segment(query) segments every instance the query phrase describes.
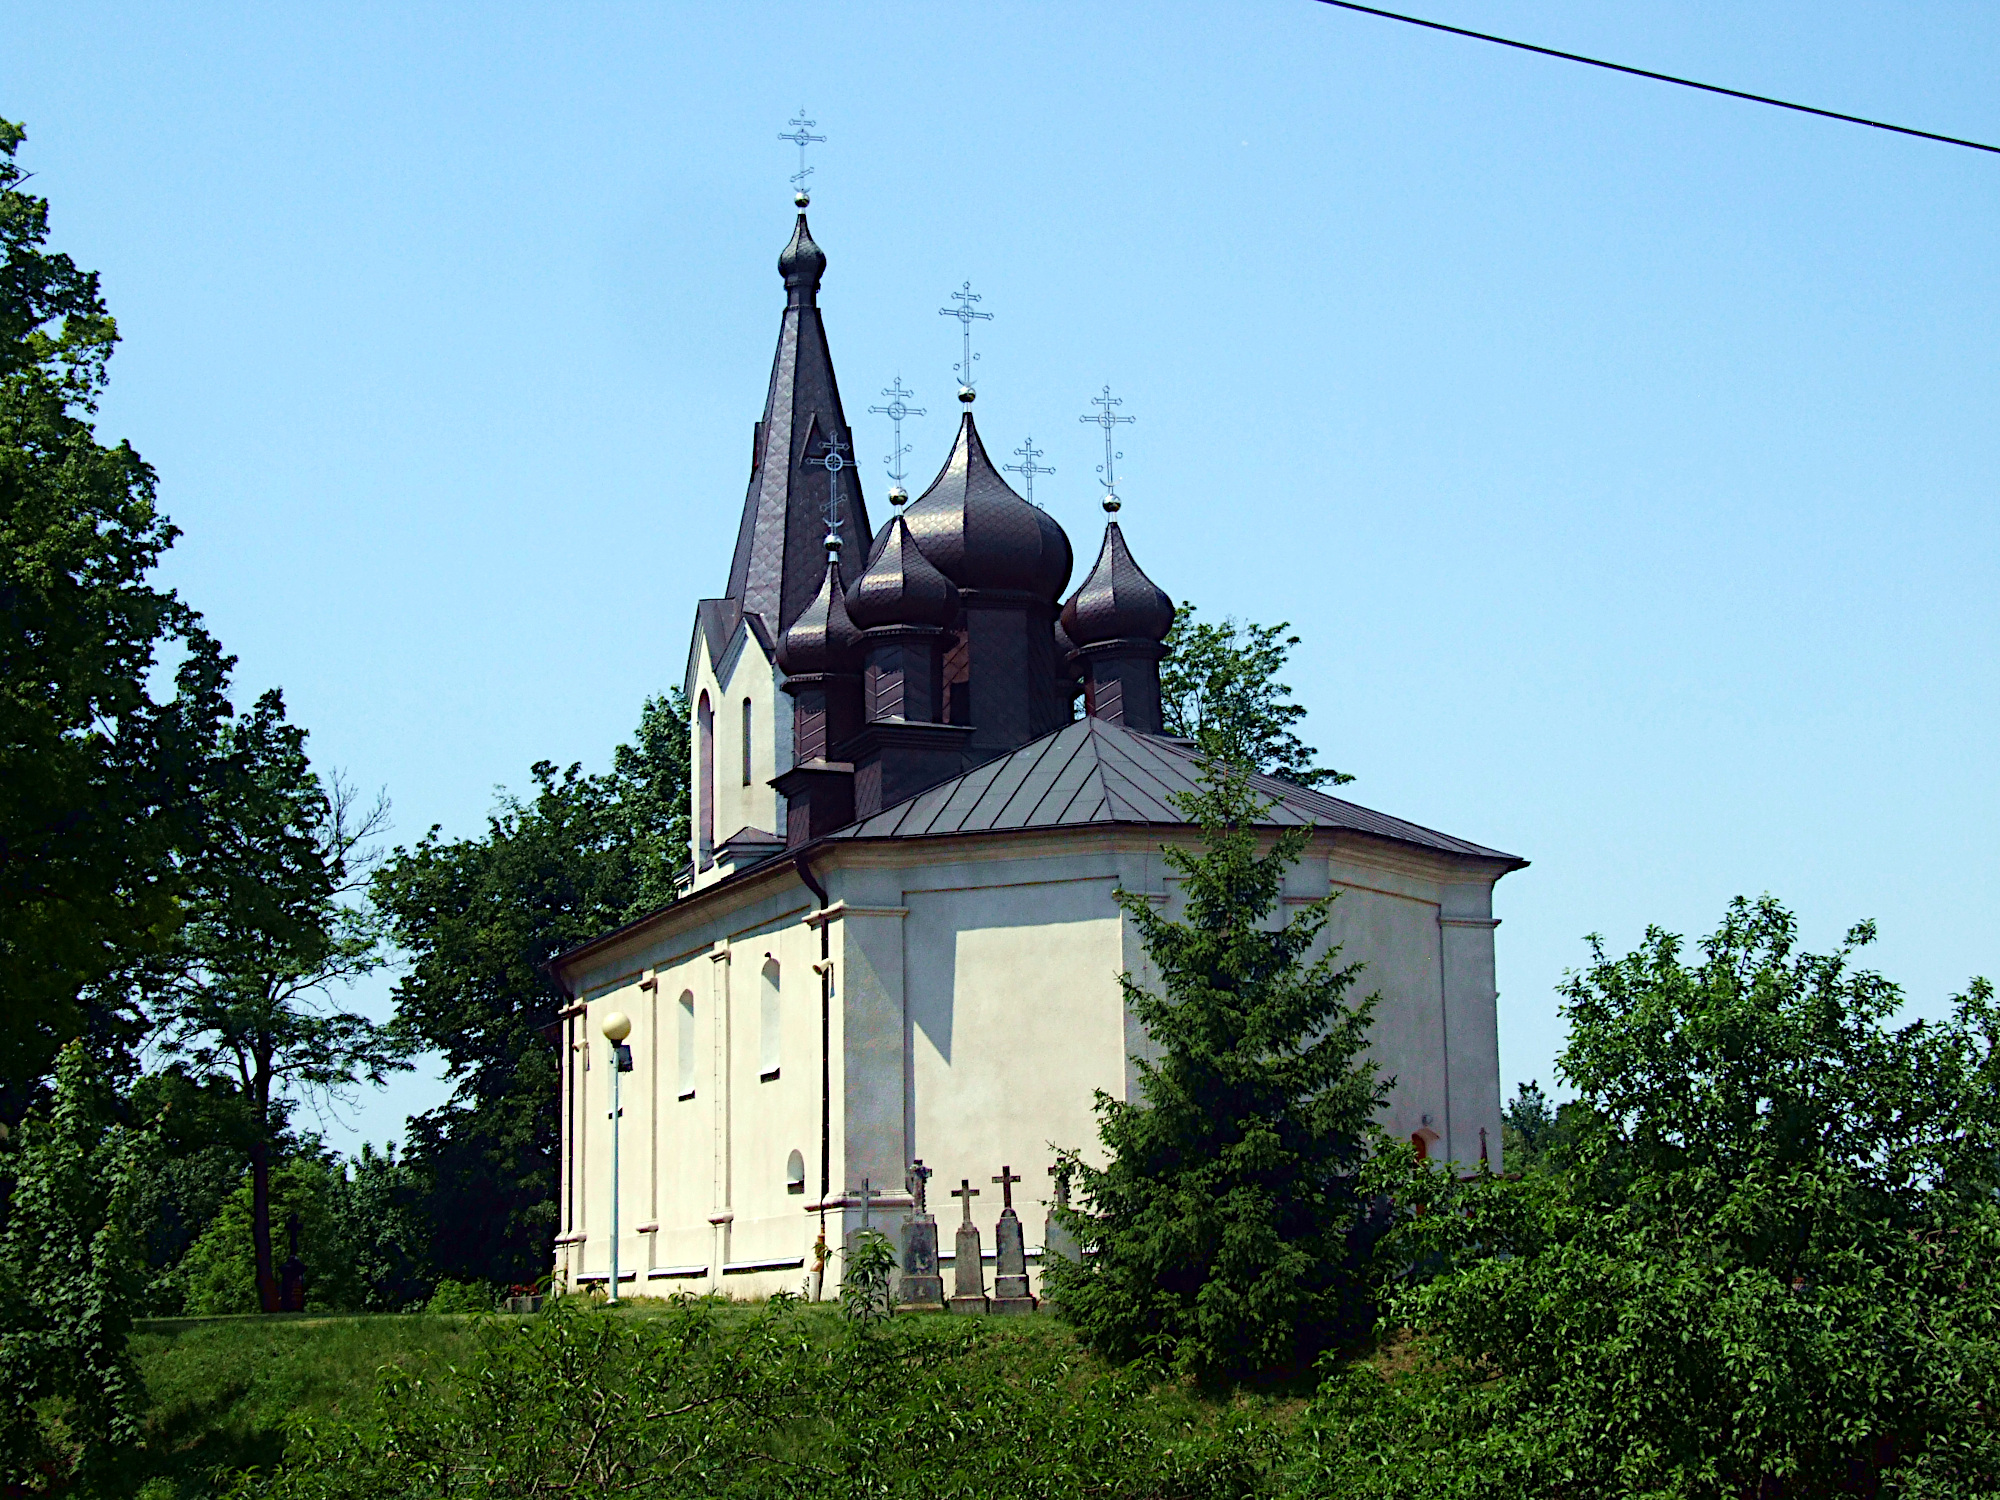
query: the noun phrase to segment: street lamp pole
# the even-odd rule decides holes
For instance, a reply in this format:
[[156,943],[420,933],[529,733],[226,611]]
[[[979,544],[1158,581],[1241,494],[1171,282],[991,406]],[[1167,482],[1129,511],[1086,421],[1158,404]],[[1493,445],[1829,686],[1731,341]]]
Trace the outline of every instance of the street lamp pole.
[[601,1029],[610,1044],[611,1074],[612,1171],[608,1304],[616,1304],[619,1299],[619,1239],[620,1125],[622,1117],[621,1075],[633,1067],[631,1049],[624,1041],[631,1031],[631,1020],[622,1012],[612,1011],[603,1020]]

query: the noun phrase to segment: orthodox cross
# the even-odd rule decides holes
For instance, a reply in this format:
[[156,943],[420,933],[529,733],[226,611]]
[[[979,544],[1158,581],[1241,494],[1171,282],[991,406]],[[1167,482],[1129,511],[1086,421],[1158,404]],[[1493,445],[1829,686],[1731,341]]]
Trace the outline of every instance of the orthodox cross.
[[859,1194],[861,1200],[862,1214],[861,1229],[865,1232],[870,1228],[872,1199],[883,1195],[874,1191],[870,1179],[865,1177]]
[[1106,488],[1104,507],[1108,512],[1115,512],[1119,507],[1116,491],[1115,460],[1124,456],[1115,450],[1114,439],[1116,425],[1133,423],[1136,417],[1119,415],[1112,409],[1122,405],[1122,398],[1114,398],[1107,383],[1102,389],[1102,395],[1092,399],[1092,404],[1100,408],[1099,413],[1080,415],[1080,422],[1098,424],[1104,431],[1106,459],[1097,471],[1104,481]]
[[809,445],[805,455],[807,462],[824,468],[828,474],[828,495],[825,512],[830,544],[837,544],[840,526],[840,513],[838,483],[840,473],[849,465],[850,445],[834,434],[819,438]]
[[950,1196],[964,1199],[964,1222],[968,1224],[972,1223],[972,1206],[970,1201],[972,1197],[981,1195],[981,1190],[970,1188],[969,1179],[962,1179],[960,1189],[952,1190]]
[[922,1158],[914,1159],[906,1180],[908,1187],[914,1198],[914,1212],[917,1216],[927,1213],[927,1182],[934,1174],[934,1170],[924,1165]]
[[903,458],[913,450],[902,442],[901,424],[905,417],[926,415],[925,409],[909,407],[906,399],[914,393],[903,388],[899,373],[891,387],[882,389],[881,394],[890,398],[888,406],[870,406],[870,413],[890,415],[894,426],[894,441],[892,451],[884,460],[893,482],[890,499],[899,505],[907,496],[904,486]]
[[1003,1165],[1002,1174],[990,1179],[1003,1187],[1003,1207],[1008,1210],[1012,1210],[1011,1190],[1013,1185],[1024,1180],[1019,1174],[1011,1174],[1011,1166]]
[[1058,1206],[1067,1207],[1069,1202],[1069,1182],[1068,1175],[1062,1171],[1062,1163],[1049,1166],[1047,1172],[1055,1180],[1056,1201]]
[[795,188],[795,202],[802,208],[808,205],[807,180],[814,170],[806,164],[806,148],[811,143],[823,143],[827,137],[809,133],[816,121],[806,117],[803,105],[797,117],[788,122],[793,128],[792,133],[779,133],[778,138],[796,143],[799,150],[799,170],[790,180]]
[[939,315],[956,317],[961,323],[963,339],[962,363],[954,368],[958,371],[960,380],[960,399],[967,402],[971,399],[974,385],[973,364],[979,356],[973,353],[970,342],[972,324],[975,319],[992,320],[993,314],[976,310],[972,305],[982,300],[981,295],[972,293],[969,281],[963,283],[962,290],[950,296],[961,305],[955,308],[939,308]]
[[1031,435],[1021,448],[1012,451],[1023,460],[1018,464],[1007,464],[1003,466],[1006,470],[1022,474],[1025,479],[1026,497],[1032,504],[1034,479],[1035,474],[1052,474],[1056,472],[1052,466],[1039,466],[1035,460],[1044,455],[1044,451],[1034,447]]

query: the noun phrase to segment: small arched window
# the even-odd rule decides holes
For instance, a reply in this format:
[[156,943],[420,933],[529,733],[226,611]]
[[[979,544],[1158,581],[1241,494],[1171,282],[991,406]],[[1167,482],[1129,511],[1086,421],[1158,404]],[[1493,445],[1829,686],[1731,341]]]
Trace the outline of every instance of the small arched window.
[[794,1148],[789,1155],[786,1168],[786,1189],[788,1193],[803,1194],[805,1190],[805,1165],[803,1156],[800,1150]]
[[752,752],[753,706],[752,699],[746,695],[741,704],[741,785],[748,787],[752,781]]
[[678,1074],[678,1097],[685,1100],[693,1098],[695,1093],[696,1057],[695,998],[691,990],[681,994],[677,1008]]
[[776,958],[767,958],[760,975],[760,1079],[767,1081],[779,1077],[781,1054],[781,970]]

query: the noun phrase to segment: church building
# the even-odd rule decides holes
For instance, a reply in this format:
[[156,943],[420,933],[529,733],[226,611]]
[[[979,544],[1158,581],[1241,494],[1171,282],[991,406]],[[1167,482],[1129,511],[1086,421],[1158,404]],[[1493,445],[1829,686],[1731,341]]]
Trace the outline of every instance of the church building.
[[[1179,896],[1161,851],[1196,839],[1172,797],[1197,785],[1194,749],[1163,732],[1160,671],[1173,603],[1140,568],[1114,514],[1076,588],[1072,545],[1060,524],[1011,488],[986,455],[967,388],[953,445],[930,487],[871,529],[817,296],[828,260],[809,232],[802,193],[795,231],[777,262],[787,298],[726,590],[698,604],[684,681],[692,716],[690,862],[677,903],[562,955],[559,1221],[553,1273],[565,1289],[618,1277],[621,1296],[708,1292],[748,1298],[814,1286],[815,1245],[841,1246],[865,1220],[895,1237],[928,1195],[953,1277],[953,1232],[969,1215],[990,1259],[1005,1201],[1016,1208],[1037,1284],[1055,1151],[1099,1153],[1093,1091],[1131,1098],[1148,1040],[1125,1006],[1119,975],[1150,980],[1149,961],[1113,891],[1137,892],[1175,914]],[[1396,1083],[1382,1125],[1440,1160],[1501,1168],[1492,887],[1525,860],[1272,778],[1257,778],[1269,826],[1313,828],[1283,897],[1290,907],[1338,894],[1325,940],[1366,965],[1356,993],[1379,992],[1372,1054]],[[602,1026],[613,1011],[629,1019],[624,1072]]]

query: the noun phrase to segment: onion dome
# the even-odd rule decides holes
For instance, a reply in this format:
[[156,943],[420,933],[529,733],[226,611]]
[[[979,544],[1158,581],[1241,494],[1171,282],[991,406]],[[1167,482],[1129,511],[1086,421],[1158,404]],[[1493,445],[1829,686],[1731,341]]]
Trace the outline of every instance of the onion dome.
[[1076,643],[1071,639],[1058,618],[1053,627],[1055,644],[1057,677],[1063,682],[1074,685],[1080,684],[1082,680],[1081,668],[1070,656],[1076,649]]
[[848,608],[849,619],[861,629],[892,625],[918,625],[948,627],[956,623],[960,607],[958,591],[917,546],[903,514],[893,516],[872,546],[867,568],[856,582]]
[[847,611],[841,579],[838,547],[830,545],[827,572],[819,593],[780,638],[776,651],[777,666],[788,676],[849,673],[857,670],[861,631],[853,623]]
[[1088,577],[1064,606],[1059,619],[1060,628],[1079,649],[1114,640],[1137,639],[1162,642],[1172,625],[1176,612],[1170,598],[1141,571],[1128,550],[1117,521],[1108,521],[1100,556]]
[[1055,603],[1067,583],[1074,563],[1067,536],[1053,518],[1015,493],[990,462],[968,408],[949,459],[929,488],[905,512],[911,530],[927,558],[960,588],[1020,591]]
[[825,254],[811,237],[805,213],[799,212],[794,235],[779,257],[778,268],[788,290],[802,290],[816,292],[819,288],[827,263]]

